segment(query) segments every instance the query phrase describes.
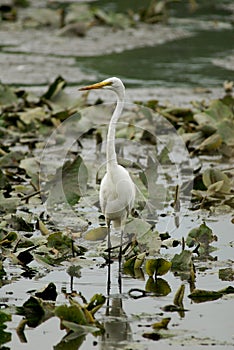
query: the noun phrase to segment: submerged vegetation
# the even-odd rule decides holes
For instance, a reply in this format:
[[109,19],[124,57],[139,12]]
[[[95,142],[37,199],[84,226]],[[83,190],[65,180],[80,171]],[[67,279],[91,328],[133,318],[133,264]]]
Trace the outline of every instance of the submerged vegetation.
[[[103,218],[99,215],[96,189],[100,181],[102,170],[93,164],[103,158],[101,144],[104,136],[111,106],[105,104],[100,99],[91,105],[87,94],[71,97],[66,92],[66,81],[59,76],[40,97],[24,89],[17,89],[4,84],[0,84],[0,136],[0,210],[1,214],[0,235],[1,258],[0,263],[0,279],[1,287],[14,281],[9,269],[12,265],[19,271],[21,278],[34,279],[40,272],[63,267],[69,262],[68,273],[72,279],[80,277],[85,266],[96,264],[99,269],[105,265],[106,253],[102,243],[107,233]],[[117,132],[119,153],[119,161],[130,169],[139,192],[135,209],[125,229],[128,239],[124,244],[123,273],[130,278],[145,280],[144,289],[132,288],[128,294],[131,299],[146,297],[164,297],[172,292],[167,276],[170,272],[188,282],[190,290],[188,297],[197,303],[218,299],[233,292],[233,288],[228,285],[221,290],[203,290],[196,287],[197,266],[206,268],[206,263],[214,261],[212,254],[216,248],[213,244],[222,238],[222,232],[213,233],[206,221],[188,231],[186,237],[178,239],[168,232],[159,232],[156,228],[158,220],[157,214],[175,219],[175,226],[179,228],[184,208],[187,215],[195,211],[203,210],[209,213],[231,213],[234,205],[233,175],[234,103],[232,93],[229,89],[218,99],[206,102],[194,101],[191,108],[162,105],[158,100],[139,101],[125,110],[125,123],[119,125]],[[105,324],[93,315],[107,302],[105,296],[95,292],[89,303],[84,295],[73,290],[72,283],[70,293],[64,292],[66,300],[62,303],[56,300],[59,293],[54,283],[50,283],[43,291],[31,291],[29,299],[16,308],[9,298],[1,298],[0,329],[1,344],[6,344],[11,338],[11,334],[5,327],[13,315],[20,314],[22,318],[16,330],[21,342],[26,342],[25,329],[26,325],[33,328],[53,317],[59,318],[66,335],[54,349],[59,349],[67,342],[75,342],[74,349],[80,346],[89,332],[98,337],[107,332]],[[165,317],[166,312],[177,312],[182,319],[186,311],[183,304],[185,290],[184,281],[174,295],[173,304],[163,306],[162,318],[151,324],[152,332],[142,332],[143,338],[156,340],[169,337],[170,317]],[[177,152],[178,140],[186,145],[184,164],[179,170],[182,174],[182,182],[176,183],[176,165],[181,163],[173,152]],[[233,280],[233,270],[220,262],[219,278],[228,283]],[[168,140],[168,124],[176,137]],[[187,159],[195,160],[196,167],[191,168]],[[138,153],[140,144],[142,148],[142,154]]]

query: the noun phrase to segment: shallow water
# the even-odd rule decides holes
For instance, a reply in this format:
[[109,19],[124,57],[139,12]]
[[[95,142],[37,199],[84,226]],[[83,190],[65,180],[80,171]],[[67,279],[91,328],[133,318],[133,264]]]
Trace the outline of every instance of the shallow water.
[[[110,303],[123,310],[121,317],[113,318],[106,316],[107,305],[103,306],[95,317],[110,330],[114,328],[108,340],[88,335],[80,348],[84,350],[97,349],[112,349],[110,342],[113,336],[114,344],[113,349],[126,349],[153,350],[157,345],[161,349],[216,349],[232,349],[234,344],[233,323],[233,293],[215,301],[198,304],[194,303],[187,297],[190,292],[189,283],[170,272],[163,277],[172,290],[167,296],[161,297],[150,296],[137,300],[130,298],[128,291],[132,288],[145,289],[147,275],[142,281],[123,274],[122,279],[123,290],[119,295],[118,274],[118,264],[116,260],[111,267],[111,288]],[[73,57],[63,62],[60,56],[50,56],[47,79],[56,74],[66,63],[68,83],[77,84],[86,79],[93,79],[97,76],[103,78],[110,75],[116,75],[122,77],[128,86],[155,86],[192,88],[199,86],[211,88],[221,86],[224,80],[230,80],[234,71],[214,65],[214,59],[224,59],[232,54],[233,36],[229,21],[225,26],[228,17],[226,11],[214,10],[211,16],[207,16],[208,6],[205,11],[201,11],[194,15],[193,22],[180,21],[181,27],[191,30],[193,36],[151,47],[129,50],[116,54],[79,58]],[[6,261],[5,265],[7,276],[0,290],[0,300],[7,303],[10,307],[21,306],[29,297],[33,291],[38,290],[50,282],[54,282],[58,292],[57,304],[65,302],[64,289],[68,292],[75,290],[82,293],[88,300],[95,293],[107,294],[107,267],[100,269],[103,259],[97,256],[88,258],[89,264],[81,269],[81,277],[72,280],[66,269],[75,262],[71,260],[61,266],[49,269],[34,262],[29,266],[36,268],[36,275],[31,279],[23,277],[21,268]],[[167,216],[159,215],[155,221],[157,231],[162,232],[168,231],[175,240],[185,237],[191,229],[200,225],[204,220],[219,240],[211,244],[218,249],[211,253],[210,260],[204,261],[195,260],[196,271],[196,287],[200,289],[218,290],[228,286],[231,282],[219,280],[218,275],[219,268],[231,267],[233,263],[233,226],[230,215],[220,214],[209,214],[203,211],[191,212],[187,210],[180,215],[180,226],[176,227],[172,212],[166,207]],[[12,334],[12,342],[5,344],[12,350],[31,349],[40,344],[40,348],[51,349],[59,343],[66,332],[60,329],[58,318],[53,318],[34,329],[27,327],[25,333],[28,343],[21,343],[15,329],[23,317],[14,315],[7,328]],[[163,317],[172,317],[167,330],[162,332],[166,336],[158,342],[144,339],[141,334],[151,331],[150,325],[162,317],[162,307],[168,304],[172,304],[175,293],[183,282],[185,286],[184,306],[187,310],[183,318],[177,313],[164,312]],[[90,147],[90,140],[85,140],[83,153],[92,164],[96,159],[94,142]],[[90,206],[82,209],[82,217],[91,218],[94,226],[97,225],[97,208],[92,206],[90,201]],[[118,10],[118,6],[129,6],[130,0],[113,3],[109,1],[102,1],[102,6]],[[135,160],[140,145],[136,145],[137,150],[130,144],[124,146],[128,153],[127,159]],[[170,258],[181,250],[180,246],[176,248],[161,249],[162,256]],[[21,84],[36,85],[45,83],[45,77],[34,84],[34,74],[29,71],[29,81],[21,80]],[[31,67],[36,67],[38,77],[45,58],[38,55],[39,64],[35,66],[35,61]],[[178,23],[178,12],[174,11],[175,18],[170,23],[172,30]],[[10,81],[14,72],[9,68],[8,74]],[[23,71],[27,65],[20,65],[17,69]],[[82,70],[82,75],[77,74],[77,66]],[[187,14],[183,12],[180,17],[185,18]],[[90,245],[92,254],[95,249]],[[218,29],[216,23],[221,23]],[[68,221],[62,223],[67,226]],[[33,55],[29,59],[34,59]],[[24,61],[24,56],[20,59]]]
[[[129,297],[128,291],[132,288],[144,289],[146,280],[135,279],[123,274],[122,283],[123,288],[121,296],[119,292],[118,279],[118,264],[116,260],[111,267],[111,285],[110,304],[114,303],[118,310],[119,302],[125,314],[116,318],[105,316],[106,305],[98,312],[97,317],[100,322],[110,322],[114,328],[107,341],[90,335],[79,349],[112,349],[110,345],[111,337],[116,341],[116,324],[118,320],[118,327],[124,327],[128,329],[121,343],[115,343],[115,349],[127,348],[140,349],[154,349],[156,342],[142,339],[142,333],[150,331],[149,325],[160,319],[163,306],[173,303],[174,294],[181,284],[185,284],[184,308],[188,310],[182,318],[177,312],[164,312],[163,317],[172,317],[167,330],[161,333],[171,337],[159,340],[160,348],[169,349],[173,346],[177,348],[186,349],[192,347],[198,349],[203,346],[211,347],[215,349],[232,349],[234,340],[232,316],[233,293],[215,301],[198,304],[192,302],[187,296],[189,292],[189,284],[170,273],[164,276],[171,289],[170,293],[164,297],[147,297],[135,300]],[[209,220],[207,224],[219,238],[215,245],[218,249],[211,255],[218,258],[215,262],[205,262],[206,270],[200,270],[199,266],[204,267],[204,263],[194,262],[197,267],[196,282],[196,287],[200,289],[217,290],[226,287],[229,283],[218,279],[218,268],[230,266],[232,255],[230,244],[232,240],[232,226],[229,215]],[[55,282],[59,294],[56,303],[61,303],[65,301],[62,290],[71,291],[71,279],[66,270],[70,263],[66,262],[63,267],[55,268],[49,272],[41,271],[42,277],[39,272],[33,280],[26,280],[17,274],[14,266],[9,266],[9,272],[12,278],[16,277],[16,281],[1,288],[1,297],[9,299],[9,303],[19,306],[28,299],[29,295],[28,291],[34,289],[38,290],[50,282]],[[13,332],[12,342],[8,344],[12,350],[31,349],[32,345],[40,339],[40,345],[49,348],[58,343],[65,334],[64,331],[59,331],[58,319],[53,318],[33,330],[28,328],[25,332],[28,344],[21,344],[14,331],[21,318],[15,315],[7,328]],[[94,293],[106,294],[107,268],[100,268],[103,259],[98,258],[93,260],[91,267],[82,268],[80,278],[73,278],[72,289],[80,292],[88,299],[92,297]],[[202,219],[196,214],[184,219],[181,226],[180,235],[184,234],[188,229],[201,223]],[[178,237],[178,233],[174,232],[173,237]],[[118,335],[123,338],[123,333]],[[109,344],[106,348],[105,341]],[[173,248],[173,253],[177,252]],[[171,253],[167,253],[168,258]],[[13,290],[13,295],[9,294]],[[92,344],[96,341],[97,345]]]

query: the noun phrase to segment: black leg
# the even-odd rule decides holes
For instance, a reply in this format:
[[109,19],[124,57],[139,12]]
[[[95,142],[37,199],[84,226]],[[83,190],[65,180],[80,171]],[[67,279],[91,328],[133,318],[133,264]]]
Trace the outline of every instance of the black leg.
[[121,272],[122,256],[122,251],[123,235],[123,229],[121,229],[121,236],[120,241],[119,256],[118,258],[119,262],[119,274],[118,278],[119,292],[122,293],[122,276]]
[[119,256],[119,264],[121,268],[122,256],[122,250],[123,236],[123,231],[121,228],[121,236],[120,241]]
[[107,223],[108,231],[108,243],[107,241],[108,247],[108,267],[107,284],[107,293],[108,297],[109,297],[111,286],[111,266],[110,268],[111,262],[111,248],[110,231],[110,222],[108,219]]
[[110,233],[110,222],[108,219],[107,223],[108,231],[108,250],[110,253],[111,248],[111,244]]
[[107,267],[108,267],[107,282],[107,293],[108,299],[109,301],[109,297],[111,288],[111,269],[110,254],[110,250],[109,253],[109,259]]

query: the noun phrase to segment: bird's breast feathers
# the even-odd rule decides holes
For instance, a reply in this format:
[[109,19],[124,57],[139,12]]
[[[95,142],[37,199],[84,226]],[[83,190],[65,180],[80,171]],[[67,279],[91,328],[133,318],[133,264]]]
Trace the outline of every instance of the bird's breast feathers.
[[124,215],[128,215],[133,206],[135,198],[135,186],[129,174],[126,169],[119,165],[112,171],[106,173],[101,183],[100,190],[100,203],[102,211],[107,218],[108,216],[110,220],[114,220]]

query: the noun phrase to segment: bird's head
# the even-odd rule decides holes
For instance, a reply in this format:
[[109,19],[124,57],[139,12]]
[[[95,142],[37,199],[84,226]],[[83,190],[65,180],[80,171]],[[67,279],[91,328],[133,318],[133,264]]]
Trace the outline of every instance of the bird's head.
[[124,94],[125,88],[121,80],[120,79],[115,77],[110,77],[112,78],[109,78],[97,83],[83,87],[79,89],[80,91],[96,89],[106,89],[111,90],[118,94],[119,96],[123,96]]

